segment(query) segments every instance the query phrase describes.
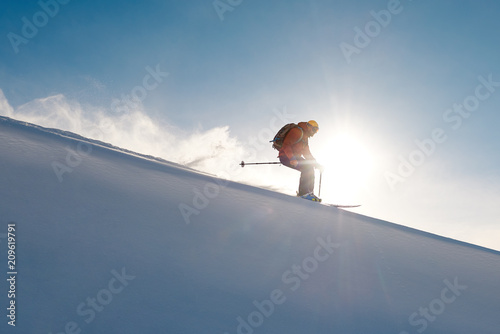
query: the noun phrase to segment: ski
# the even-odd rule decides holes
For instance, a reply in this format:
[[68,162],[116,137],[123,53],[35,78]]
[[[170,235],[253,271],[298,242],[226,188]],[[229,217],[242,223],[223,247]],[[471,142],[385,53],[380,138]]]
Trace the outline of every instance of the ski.
[[362,206],[360,205],[362,204],[349,205],[337,204],[321,203],[322,204],[326,206],[340,208],[354,208]]
[[298,196],[298,197],[317,203],[327,206],[339,208],[352,208],[359,207],[362,205],[358,204],[350,205],[341,204],[337,204],[325,203],[321,201],[323,200],[313,194],[307,194],[303,196]]

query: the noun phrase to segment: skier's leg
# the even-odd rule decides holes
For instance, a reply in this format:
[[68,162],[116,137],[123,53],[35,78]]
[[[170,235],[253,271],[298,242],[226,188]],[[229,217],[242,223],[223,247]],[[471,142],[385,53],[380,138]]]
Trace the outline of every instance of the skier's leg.
[[315,175],[314,170],[314,166],[310,164],[309,164],[304,160],[303,160],[299,162],[299,166],[298,168],[301,172],[300,182],[299,189],[299,196],[301,196],[305,194],[310,193],[314,191]]
[[[311,177],[308,174],[307,170],[307,166],[302,163],[306,160],[302,158],[297,158],[298,162],[297,166],[293,166],[290,164],[290,160],[286,155],[282,155],[280,156],[279,157],[280,161],[283,165],[301,172],[299,187],[299,188],[297,195],[301,196],[308,193],[312,191],[313,190],[309,190],[310,186],[308,181],[307,180]],[[314,185],[314,180],[313,182],[313,187]],[[306,172],[303,171],[305,170]],[[314,173],[313,176],[314,178]]]
[[279,158],[280,161],[283,165],[293,169],[297,169],[295,168],[290,164],[290,160],[287,156],[283,154],[284,155],[280,155]]
[[302,171],[301,166],[301,162],[306,160],[303,158],[297,158],[298,163],[296,166],[292,166],[290,162],[290,159],[285,155],[280,155],[279,158],[280,161],[283,165],[296,170],[301,171]]

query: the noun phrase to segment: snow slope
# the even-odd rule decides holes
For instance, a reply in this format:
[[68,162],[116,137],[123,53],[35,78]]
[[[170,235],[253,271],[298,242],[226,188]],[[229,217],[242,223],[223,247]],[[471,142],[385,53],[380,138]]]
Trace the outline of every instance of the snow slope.
[[0,259],[3,277],[7,277],[7,223],[16,223],[16,328],[8,324],[7,310],[9,285],[4,278],[0,283],[0,333],[246,333],[382,333],[386,334],[421,333],[498,333],[500,324],[500,253],[490,250],[262,189],[217,179],[175,164],[129,152],[65,132],[47,129],[0,117]]

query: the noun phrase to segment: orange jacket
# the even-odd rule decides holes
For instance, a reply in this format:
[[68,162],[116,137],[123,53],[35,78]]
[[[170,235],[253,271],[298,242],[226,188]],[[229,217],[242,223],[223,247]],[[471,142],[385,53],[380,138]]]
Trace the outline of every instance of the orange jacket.
[[294,157],[296,158],[303,157],[308,160],[315,160],[311,153],[309,149],[308,142],[309,137],[312,135],[306,122],[301,122],[297,124],[299,127],[292,128],[288,133],[284,139],[282,147],[279,152],[279,156],[286,155],[291,161]]

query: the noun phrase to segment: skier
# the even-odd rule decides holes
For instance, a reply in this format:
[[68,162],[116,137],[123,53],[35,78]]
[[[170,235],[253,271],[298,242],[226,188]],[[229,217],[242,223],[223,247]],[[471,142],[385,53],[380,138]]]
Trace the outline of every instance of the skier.
[[286,166],[301,172],[298,195],[303,198],[315,201],[322,201],[313,193],[314,189],[315,177],[314,168],[322,170],[324,169],[316,160],[311,153],[309,147],[308,142],[309,138],[314,136],[318,132],[319,128],[318,123],[312,119],[308,122],[299,122],[296,127],[291,128],[283,139],[283,143],[279,151],[279,158],[281,163]]

